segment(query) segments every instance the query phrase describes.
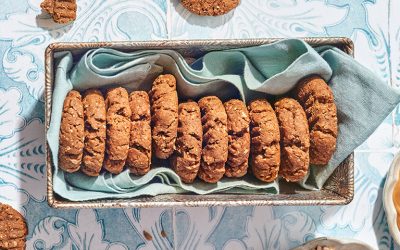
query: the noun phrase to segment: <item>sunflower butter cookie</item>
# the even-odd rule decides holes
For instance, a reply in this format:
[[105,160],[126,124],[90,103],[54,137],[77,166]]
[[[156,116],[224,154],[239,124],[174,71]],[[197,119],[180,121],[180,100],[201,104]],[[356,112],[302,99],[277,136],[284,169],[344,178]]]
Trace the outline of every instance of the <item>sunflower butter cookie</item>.
[[151,100],[151,120],[153,128],[152,134],[154,153],[157,158],[166,159],[171,156],[174,151],[178,125],[178,97],[176,89],[176,78],[172,75],[168,74],[159,76],[153,83],[152,88],[149,93]]
[[327,165],[336,149],[336,143],[338,131],[337,109],[334,100],[333,92],[323,79],[318,76],[311,76],[300,81],[295,90],[295,95],[305,110],[308,120],[310,131],[310,163],[316,165]]
[[151,161],[151,126],[150,104],[149,97],[147,93],[143,91],[135,91],[130,94],[129,99],[130,108],[132,112],[131,119],[131,126],[130,135],[129,150],[128,157],[126,163],[132,173],[136,175],[144,175],[150,171]]
[[106,130],[106,110],[104,97],[100,91],[96,89],[90,89],[85,92],[83,100],[84,115],[85,127],[85,136],[83,156],[83,165],[81,171],[90,176],[98,176],[102,168],[104,157],[105,152]]
[[216,183],[222,178],[225,173],[225,164],[228,158],[228,143],[227,120],[227,116],[223,104],[219,98],[215,96],[208,96],[199,100],[199,105],[202,117],[203,137],[203,148],[202,153],[201,166],[198,174],[199,178],[208,183]]
[[14,250],[21,249],[21,250],[26,248],[26,238],[28,231],[26,222],[22,215],[10,206],[5,204],[0,204],[0,248],[5,250],[12,249]]
[[229,142],[228,145],[228,159],[225,167],[226,169],[225,175],[228,177],[240,177],[244,176],[247,172],[248,166],[248,162],[250,151],[250,129],[249,131],[250,121],[249,114],[246,106],[242,100],[233,99],[224,103],[227,116],[227,125]]
[[286,180],[290,182],[294,182],[302,180],[307,174],[309,166],[309,151],[310,143],[309,130],[306,116],[304,111],[300,104],[296,100],[289,98],[284,98],[275,103],[275,109],[279,123],[281,139],[281,160],[280,175]]
[[214,16],[223,15],[229,12],[238,6],[240,2],[240,0],[181,0],[182,5],[191,12],[192,12],[198,15],[207,16]]
[[54,21],[61,24],[68,23],[75,20],[76,19],[76,15],[77,7],[76,0],[45,0],[41,3],[40,7],[51,15]]
[[63,107],[62,118],[60,127],[59,144],[59,151],[58,155],[59,161],[59,167],[63,170],[70,173],[78,171],[80,167],[82,160],[84,145],[84,119],[82,99],[80,93],[72,89],[67,95],[64,101]]
[[251,169],[255,177],[264,182],[273,182],[278,176],[280,165],[280,159],[281,155],[280,146],[280,134],[278,121],[275,113],[272,107],[268,101],[263,99],[258,99],[251,102],[248,106],[248,108],[251,120]]
[[118,174],[122,171],[128,155],[130,136],[130,124],[131,110],[129,104],[129,99],[127,91],[123,88],[119,87],[108,90],[106,97],[107,121],[106,155],[104,165],[105,169],[111,173]]
[[184,183],[192,183],[195,179],[199,170],[202,150],[202,139],[203,133],[202,129],[200,108],[196,102],[189,101],[184,103],[179,104],[178,127],[178,134],[176,142],[176,149],[171,159],[171,164],[174,170],[181,178]]

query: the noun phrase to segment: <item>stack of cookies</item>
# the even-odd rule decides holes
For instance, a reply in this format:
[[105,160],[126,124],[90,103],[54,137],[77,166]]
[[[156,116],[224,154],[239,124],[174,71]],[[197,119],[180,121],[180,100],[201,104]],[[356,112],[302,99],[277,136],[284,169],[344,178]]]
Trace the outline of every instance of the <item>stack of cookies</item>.
[[105,94],[105,99],[99,90],[91,89],[82,94],[73,90],[69,92],[64,103],[60,134],[59,167],[67,172],[75,172],[79,170],[90,176],[98,176],[102,170],[118,175],[127,167],[133,175],[145,175],[151,168],[152,157],[170,161],[170,165],[185,183],[191,183],[198,177],[207,183],[215,183],[225,176],[229,178],[240,178],[250,172],[258,179],[265,182],[272,182],[279,176],[290,182],[300,181],[306,176],[310,164],[322,166],[327,164],[335,151],[338,128],[337,123],[337,113],[332,91],[322,78],[315,76],[308,77],[300,82],[290,97],[281,98],[272,105],[265,99],[252,100],[247,106],[243,101],[235,99],[223,103],[217,96],[202,97],[198,102],[190,100],[179,104],[175,77],[171,75],[161,75],[155,80],[149,93],[142,91],[135,91],[129,94],[124,88],[111,88]]

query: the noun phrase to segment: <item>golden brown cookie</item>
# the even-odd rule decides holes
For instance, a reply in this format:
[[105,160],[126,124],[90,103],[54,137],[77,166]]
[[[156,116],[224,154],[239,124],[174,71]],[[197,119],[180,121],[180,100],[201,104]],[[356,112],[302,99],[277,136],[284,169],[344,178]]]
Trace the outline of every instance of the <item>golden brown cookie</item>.
[[192,12],[198,15],[209,16],[214,16],[223,15],[229,12],[235,8],[240,4],[240,0],[181,0],[182,5],[187,9]]
[[300,81],[295,90],[295,95],[305,110],[307,116],[310,129],[310,163],[316,165],[326,165],[329,161],[334,153],[336,148],[336,143],[338,131],[337,109],[334,100],[333,92],[323,79],[318,76],[311,76]]
[[226,169],[225,175],[228,177],[242,177],[247,173],[249,156],[250,152],[250,120],[248,111],[246,106],[242,100],[233,99],[224,103],[227,116],[227,126],[229,139],[228,150],[228,159],[225,167]]
[[152,117],[151,121],[153,127],[152,134],[154,153],[157,158],[166,159],[171,156],[174,151],[178,124],[178,97],[176,89],[176,80],[174,76],[169,74],[165,75],[160,75],[154,82],[150,92]]
[[123,88],[119,87],[108,90],[106,97],[107,121],[107,129],[106,152],[104,166],[106,170],[114,174],[119,174],[123,169],[128,155],[130,136],[130,126],[131,110],[129,104],[129,99],[127,91]]
[[10,206],[5,204],[0,204],[0,248],[5,250],[10,249],[21,249],[21,250],[26,248],[25,243],[26,245],[26,238],[28,231],[26,222],[22,215]]
[[68,23],[75,20],[76,19],[76,15],[77,7],[76,0],[45,0],[41,3],[40,7],[51,15],[54,21],[61,24]]
[[90,176],[98,176],[102,168],[103,163],[104,159],[105,150],[106,132],[106,110],[104,97],[100,91],[95,89],[90,89],[85,92],[83,100],[84,115],[85,127],[85,139],[84,144],[82,172]]
[[69,92],[64,101],[62,117],[60,129],[59,142],[59,152],[58,156],[59,160],[59,167],[63,170],[70,173],[78,171],[80,167],[82,160],[84,144],[84,118],[83,109],[82,98],[79,92],[73,90]]
[[225,164],[228,158],[228,143],[227,120],[227,116],[223,104],[219,98],[215,96],[208,96],[199,100],[199,105],[202,117],[203,137],[203,145],[201,166],[198,174],[199,178],[209,183],[216,183],[222,178],[225,173]]
[[308,122],[304,111],[300,104],[296,100],[289,98],[284,98],[275,103],[275,109],[279,124],[281,139],[281,158],[280,175],[288,181],[293,182],[302,180],[307,174],[309,166],[309,154],[310,140]]
[[174,170],[181,178],[184,183],[192,183],[195,179],[199,170],[202,150],[202,138],[203,134],[202,129],[200,108],[196,102],[190,101],[188,102],[179,104],[179,113],[178,117],[179,121],[178,130],[178,134],[176,142],[176,149],[171,159],[171,164]]
[[263,99],[253,101],[247,106],[250,114],[251,124],[251,161],[252,173],[260,180],[266,182],[273,182],[278,176],[280,165],[280,159],[281,155],[280,146],[280,134],[278,121],[275,113],[269,102]]
[[149,97],[147,93],[143,91],[135,91],[130,94],[129,98],[129,102],[132,113],[131,118],[131,124],[130,137],[129,150],[128,157],[126,163],[132,173],[136,175],[144,175],[150,171],[151,163],[151,145],[152,141],[151,134],[151,125],[150,104]]

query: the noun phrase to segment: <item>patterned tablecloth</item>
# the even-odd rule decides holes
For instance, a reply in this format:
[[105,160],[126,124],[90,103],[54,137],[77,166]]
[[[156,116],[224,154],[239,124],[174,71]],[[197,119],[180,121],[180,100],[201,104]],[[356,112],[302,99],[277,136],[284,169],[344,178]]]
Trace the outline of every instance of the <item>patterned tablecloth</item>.
[[[49,43],[56,41],[95,41],[218,38],[294,37],[315,36],[350,36],[355,42],[355,56],[357,60],[374,71],[389,83],[400,86],[400,0],[242,0],[242,4],[234,13],[221,17],[198,17],[191,14],[180,5],[178,0],[79,0],[78,18],[74,24],[67,26],[55,25],[48,17],[40,15],[39,0],[1,0],[0,11],[0,202],[11,204],[25,216],[29,225],[28,249],[134,249],[142,247],[148,249],[287,249],[319,236],[354,238],[364,241],[378,249],[398,249],[389,234],[382,202],[382,189],[387,171],[396,151],[393,140],[398,131],[392,128],[392,124],[400,121],[395,119],[397,111],[386,119],[377,130],[355,153],[355,199],[349,206],[329,207],[269,207],[145,209],[81,210],[56,210],[49,207],[46,200],[46,192],[44,130],[44,50]],[[153,237],[144,237],[143,231],[147,232]]]

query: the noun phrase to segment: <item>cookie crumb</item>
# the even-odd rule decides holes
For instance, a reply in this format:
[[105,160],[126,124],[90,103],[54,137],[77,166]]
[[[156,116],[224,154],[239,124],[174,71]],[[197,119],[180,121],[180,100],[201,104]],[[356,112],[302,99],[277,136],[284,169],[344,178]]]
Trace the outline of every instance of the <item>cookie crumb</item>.
[[151,234],[144,230],[143,233],[144,236],[147,241],[152,241],[153,239],[153,238]]

